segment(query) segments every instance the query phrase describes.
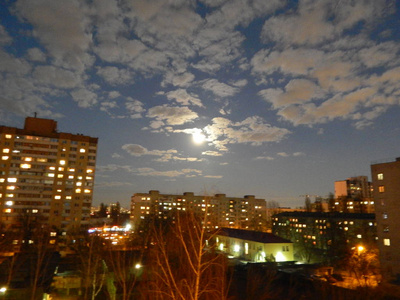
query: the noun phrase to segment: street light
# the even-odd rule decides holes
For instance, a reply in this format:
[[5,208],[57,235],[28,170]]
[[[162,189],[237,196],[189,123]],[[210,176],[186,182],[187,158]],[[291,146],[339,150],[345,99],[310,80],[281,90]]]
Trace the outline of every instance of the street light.
[[358,256],[359,255],[366,249],[362,246],[360,244],[357,248],[358,252]]

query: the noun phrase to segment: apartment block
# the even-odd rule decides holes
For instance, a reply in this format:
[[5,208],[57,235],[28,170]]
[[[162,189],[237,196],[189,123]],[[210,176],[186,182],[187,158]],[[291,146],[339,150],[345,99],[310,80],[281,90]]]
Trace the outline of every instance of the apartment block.
[[384,280],[398,279],[400,276],[400,236],[399,232],[400,224],[400,157],[393,161],[375,163],[371,165],[371,170],[374,193],[376,218],[377,222],[378,246],[380,255],[381,271]]
[[97,148],[98,139],[80,134],[57,132],[57,121],[33,117],[26,117],[24,128],[0,126],[0,220],[8,228],[19,227],[25,221],[43,223],[64,230],[74,227],[87,226],[89,222],[93,191]]
[[317,212],[283,212],[273,216],[273,228],[272,233],[283,238],[291,240],[294,244],[296,252],[296,258],[299,260],[307,260],[311,258],[314,262],[318,262],[328,258],[329,259],[344,253],[354,247],[362,246],[367,249],[376,248],[376,240],[377,238],[375,214],[359,213]]
[[229,228],[248,229],[258,230],[266,228],[266,203],[264,199],[258,199],[251,195],[244,196],[243,198],[233,197],[229,197],[224,194],[217,194],[212,196],[200,195],[195,195],[191,192],[186,192],[181,195],[167,194],[160,194],[159,191],[153,190],[148,193],[135,193],[131,198],[131,219],[132,223],[135,227],[139,226],[140,222],[150,217],[155,217],[159,219],[167,219],[176,211],[183,211],[190,210],[198,214],[202,214],[207,213],[207,228],[212,229],[223,227]]
[[355,177],[350,177],[345,180],[335,181],[334,187],[335,189],[335,198],[330,205],[330,211],[333,211],[349,213],[374,213],[375,209],[374,204],[372,183],[368,181],[368,176],[357,176]]

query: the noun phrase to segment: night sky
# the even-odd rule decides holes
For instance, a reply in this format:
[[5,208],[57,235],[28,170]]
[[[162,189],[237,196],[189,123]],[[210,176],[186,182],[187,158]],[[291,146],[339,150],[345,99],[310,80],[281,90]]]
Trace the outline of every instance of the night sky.
[[25,116],[57,119],[59,131],[83,134],[99,138],[94,204],[117,202],[127,207],[132,193],[156,190],[165,193],[226,194],[239,197],[250,195],[280,202],[281,206],[300,206],[304,204],[304,194],[325,196],[334,191],[334,181],[360,175],[370,176],[370,162],[400,156],[400,20],[399,3],[394,1],[347,1],[201,0],[118,1],[108,0],[77,1],[71,0],[2,0],[0,6],[0,124],[22,128]]

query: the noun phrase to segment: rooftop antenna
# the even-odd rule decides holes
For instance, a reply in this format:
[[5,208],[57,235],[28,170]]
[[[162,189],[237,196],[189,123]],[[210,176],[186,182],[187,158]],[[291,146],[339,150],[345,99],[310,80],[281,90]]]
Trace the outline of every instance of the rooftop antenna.
[[37,116],[37,112],[34,112],[34,118],[38,117]]

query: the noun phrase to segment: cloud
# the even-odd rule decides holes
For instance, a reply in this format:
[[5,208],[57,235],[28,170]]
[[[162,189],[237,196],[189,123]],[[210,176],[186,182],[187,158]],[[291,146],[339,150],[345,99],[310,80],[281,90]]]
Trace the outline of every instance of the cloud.
[[12,42],[12,39],[4,27],[5,26],[0,25],[0,45],[4,45],[8,44]]
[[30,48],[29,50],[28,48],[27,55],[28,59],[32,61],[43,62],[47,61],[46,60],[46,55],[38,48]]
[[98,102],[97,98],[97,94],[85,88],[79,88],[81,89],[73,90],[71,93],[73,100],[77,102],[79,107],[86,108],[93,106]]
[[293,156],[297,157],[298,156],[305,156],[305,153],[301,152],[295,152],[294,151]]
[[221,175],[205,175],[204,178],[208,178],[217,179],[223,178],[223,176]]
[[172,84],[173,86],[186,87],[194,80],[195,76],[195,75],[189,72],[185,72],[180,74],[176,74],[174,73],[168,72],[165,77],[164,81],[160,84],[163,86],[167,85],[168,84]]
[[283,157],[287,157],[290,155],[285,152],[280,152],[276,154],[279,156]]
[[385,9],[384,1],[373,1],[343,2],[337,3],[333,1],[299,1],[296,9],[292,10],[292,13],[286,14],[282,14],[269,18],[264,24],[261,35],[265,42],[273,41],[285,45],[303,45],[314,46],[323,42],[330,41],[338,37],[345,30],[349,30],[361,22],[371,22],[371,20],[378,18],[382,15]]
[[165,121],[169,125],[181,125],[190,122],[198,118],[198,114],[191,110],[187,107],[176,107],[165,105],[161,106],[156,106],[149,109],[147,116],[151,118],[155,118],[158,121]]
[[143,103],[138,100],[128,97],[126,102],[125,105],[125,106],[127,110],[131,115],[131,118],[141,118],[142,115],[141,114],[145,112],[144,105]]
[[256,160],[274,160],[274,158],[270,156],[260,156],[256,157]]
[[100,189],[104,188],[108,188],[128,186],[133,186],[133,183],[131,182],[120,182],[122,181],[114,182],[109,181],[99,182],[98,184],[97,180],[95,184],[96,188],[100,188]]
[[222,156],[222,153],[215,151],[209,151],[211,150],[202,152],[202,155],[213,156]]
[[48,86],[53,86],[57,88],[70,89],[81,86],[82,79],[79,74],[65,69],[52,66],[37,66],[34,71],[32,75],[35,80],[39,83]]
[[203,105],[201,101],[196,94],[189,94],[186,90],[182,89],[177,90],[166,93],[168,99],[170,100],[174,100],[178,103],[185,106],[192,105],[203,107]]
[[239,90],[239,89],[220,82],[218,80],[214,79],[209,79],[204,82],[202,86],[204,89],[212,92],[216,95],[220,97],[227,97],[235,95]]
[[247,118],[241,122],[235,123],[225,118],[220,117],[213,119],[213,124],[206,127],[205,131],[208,135],[208,139],[211,140],[214,145],[221,150],[226,150],[226,145],[236,143],[250,143],[253,145],[260,145],[267,142],[278,142],[280,141],[290,134],[290,131],[284,128],[275,127],[265,123],[262,118],[255,116]]
[[18,16],[32,24],[33,28],[33,35],[40,40],[54,60],[56,65],[77,70],[82,71],[93,63],[93,59],[88,53],[92,39],[92,35],[88,32],[90,21],[86,14],[88,9],[83,2],[74,0],[68,1],[39,0],[35,1],[27,0],[18,0],[16,3],[16,9]]
[[289,82],[284,89],[269,89],[261,90],[259,93],[262,97],[272,104],[274,109],[278,108],[283,107],[294,104],[299,104],[308,102],[316,98],[320,98],[324,95],[320,88],[316,84],[309,80],[303,79],[294,79]]
[[200,174],[201,174],[201,170],[191,169],[173,170],[165,171],[158,171],[152,168],[138,168],[136,174],[142,176],[163,177],[178,177],[182,176],[189,177],[194,177]]
[[121,148],[131,155],[134,156],[152,155],[155,156],[162,156],[168,154],[177,153],[177,150],[173,149],[165,150],[149,150],[146,148],[140,145],[136,144],[126,144],[121,147]]
[[132,84],[133,82],[132,74],[126,69],[122,69],[115,67],[111,66],[107,66],[109,67],[98,68],[97,73],[99,75],[107,82],[112,85],[124,85],[129,83]]

